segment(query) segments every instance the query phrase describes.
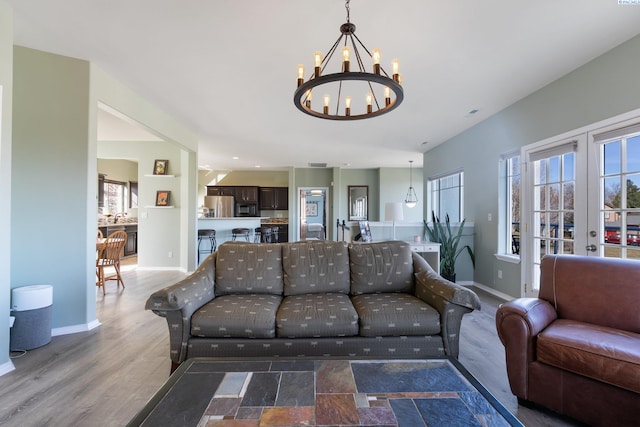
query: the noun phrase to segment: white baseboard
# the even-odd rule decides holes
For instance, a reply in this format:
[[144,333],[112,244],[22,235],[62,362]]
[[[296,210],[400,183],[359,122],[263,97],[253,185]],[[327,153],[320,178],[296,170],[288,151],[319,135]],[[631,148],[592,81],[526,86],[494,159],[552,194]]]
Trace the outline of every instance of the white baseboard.
[[97,319],[87,324],[83,324],[64,327],[58,328],[52,328],[52,336],[57,336],[89,331],[96,328],[102,324],[100,323]]
[[1,376],[16,369],[15,368],[15,367],[11,361],[9,359],[9,361],[1,365],[0,366],[0,376]]
[[475,282],[474,281],[473,286],[478,288],[506,302],[514,299],[515,298],[507,294],[496,290],[487,286]]
[[179,267],[142,267],[138,266],[137,269],[139,271],[180,271],[184,273],[188,272],[187,271],[186,269]]

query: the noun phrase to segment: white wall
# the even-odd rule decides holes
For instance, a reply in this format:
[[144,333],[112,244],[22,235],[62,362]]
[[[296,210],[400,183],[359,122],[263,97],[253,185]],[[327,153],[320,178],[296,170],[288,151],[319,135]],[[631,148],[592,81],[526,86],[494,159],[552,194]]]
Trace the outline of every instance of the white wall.
[[[181,184],[183,169],[180,147],[172,143],[161,141],[142,142],[138,141],[100,141],[98,145],[97,154],[99,158],[108,158],[119,157],[137,159],[138,163],[137,173],[138,189],[138,267],[143,268],[182,268],[181,241],[189,239],[183,235],[180,225],[182,208],[189,213],[194,211],[183,205],[183,190]],[[171,191],[170,204],[175,207],[171,209],[158,209],[154,207],[155,203],[156,192],[166,190]],[[169,160],[169,167],[168,174],[173,176],[152,176],[155,159]],[[171,251],[172,257],[168,256]]]

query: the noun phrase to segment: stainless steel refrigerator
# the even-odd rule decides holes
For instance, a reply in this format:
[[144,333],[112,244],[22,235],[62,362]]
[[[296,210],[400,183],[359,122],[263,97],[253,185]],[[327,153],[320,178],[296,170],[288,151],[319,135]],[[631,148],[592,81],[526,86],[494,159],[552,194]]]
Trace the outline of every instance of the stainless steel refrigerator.
[[204,201],[205,207],[209,209],[208,217],[221,218],[234,217],[234,196],[205,196]]

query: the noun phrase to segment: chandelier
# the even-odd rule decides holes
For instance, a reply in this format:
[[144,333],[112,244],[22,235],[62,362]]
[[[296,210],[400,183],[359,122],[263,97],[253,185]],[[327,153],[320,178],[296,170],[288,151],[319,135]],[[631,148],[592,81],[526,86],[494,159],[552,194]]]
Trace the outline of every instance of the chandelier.
[[[350,22],[350,0],[346,0],[347,22],[340,26],[341,34],[325,56],[320,51],[314,52],[314,69],[306,82],[304,64],[297,65],[297,88],[294,94],[294,103],[299,110],[314,117],[335,120],[356,120],[378,116],[391,111],[399,106],[404,97],[399,70],[399,62],[396,58],[392,62],[392,77],[390,77],[380,64],[381,54],[379,49],[368,50],[355,34],[356,26]],[[336,51],[341,44],[341,71],[330,74],[324,74],[325,69],[330,63]],[[371,61],[370,72],[366,71],[363,55]],[[321,102],[313,98],[319,90],[321,94]]]
[[416,193],[412,185],[412,165],[413,161],[411,160],[409,161],[410,165],[410,185],[406,196],[404,201],[406,206],[409,208],[411,208],[415,207],[418,201]]

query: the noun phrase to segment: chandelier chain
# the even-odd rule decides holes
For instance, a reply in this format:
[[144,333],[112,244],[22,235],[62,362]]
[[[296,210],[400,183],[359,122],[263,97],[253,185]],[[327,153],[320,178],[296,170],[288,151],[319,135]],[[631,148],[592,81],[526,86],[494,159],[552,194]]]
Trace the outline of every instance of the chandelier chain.
[[346,18],[348,24],[350,21],[350,0],[346,0],[345,7],[347,14]]

